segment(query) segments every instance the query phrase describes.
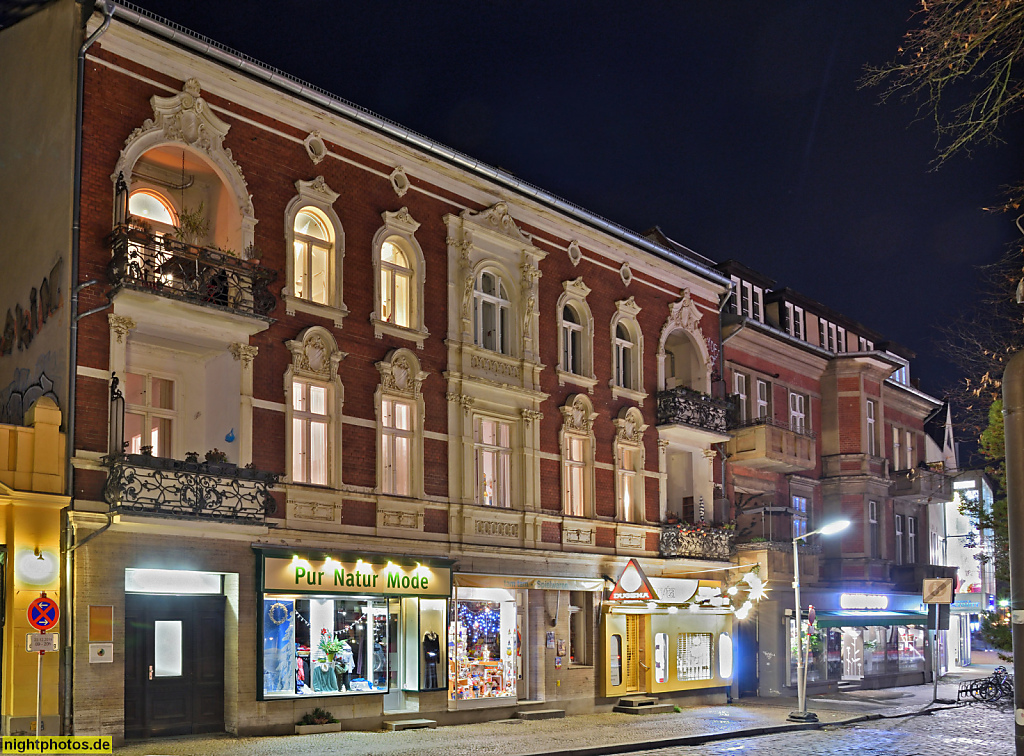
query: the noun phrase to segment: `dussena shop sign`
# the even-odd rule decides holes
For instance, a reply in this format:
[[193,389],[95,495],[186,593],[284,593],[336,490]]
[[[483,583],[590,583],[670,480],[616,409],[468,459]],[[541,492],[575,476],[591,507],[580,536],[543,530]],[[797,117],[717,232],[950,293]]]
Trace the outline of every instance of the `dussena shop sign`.
[[393,562],[371,562],[360,559],[341,561],[329,557],[322,559],[307,559],[295,556],[289,559],[266,556],[264,560],[263,582],[265,591],[324,594],[370,594],[448,597],[451,592],[450,569],[446,567],[398,564]]

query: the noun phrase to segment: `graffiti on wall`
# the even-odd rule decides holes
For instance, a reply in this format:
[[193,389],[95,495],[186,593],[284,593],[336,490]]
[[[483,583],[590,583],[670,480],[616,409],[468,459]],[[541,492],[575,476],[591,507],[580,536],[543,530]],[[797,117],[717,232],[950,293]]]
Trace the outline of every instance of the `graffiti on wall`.
[[0,355],[11,355],[16,345],[19,351],[28,347],[36,334],[47,321],[61,306],[61,297],[60,282],[62,278],[63,259],[59,258],[51,270],[48,276],[44,277],[38,289],[34,287],[30,290],[27,307],[23,308],[20,302],[12,309],[7,310],[0,339]]
[[40,372],[38,379],[28,384],[30,372],[26,370],[18,370],[15,378],[7,387],[0,391],[0,423],[20,426],[24,424],[24,414],[39,398],[44,396],[50,398],[60,407],[60,401],[54,390],[54,383],[45,372]]

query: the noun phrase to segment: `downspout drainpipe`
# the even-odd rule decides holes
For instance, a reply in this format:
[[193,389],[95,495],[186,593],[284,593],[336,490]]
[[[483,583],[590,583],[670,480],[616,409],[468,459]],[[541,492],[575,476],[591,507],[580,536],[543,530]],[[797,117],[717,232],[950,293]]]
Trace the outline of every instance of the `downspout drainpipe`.
[[[71,241],[70,302],[69,322],[70,330],[68,380],[68,417],[66,427],[66,488],[70,506],[74,496],[73,458],[75,447],[77,355],[79,279],[79,265],[81,210],[85,56],[87,51],[109,28],[115,9],[113,3],[106,0],[98,0],[95,7],[103,12],[104,19],[100,27],[86,39],[77,55],[77,80],[72,220]],[[61,598],[63,615],[66,619],[63,655],[64,671],[64,706],[62,732],[68,735],[71,728],[72,707],[73,647],[73,552],[75,547],[71,545],[64,553],[65,580]],[[75,532],[70,526],[70,518],[66,513],[65,518],[72,541]]]

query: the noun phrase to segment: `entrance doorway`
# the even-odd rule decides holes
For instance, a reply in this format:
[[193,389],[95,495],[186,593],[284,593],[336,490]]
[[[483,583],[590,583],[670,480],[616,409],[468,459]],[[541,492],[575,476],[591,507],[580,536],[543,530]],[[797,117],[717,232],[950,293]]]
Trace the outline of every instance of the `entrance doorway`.
[[216,732],[224,731],[224,629],[225,595],[196,596],[136,594],[128,593],[125,606],[125,738],[135,738]]
[[626,676],[626,693],[646,693],[647,673],[649,666],[646,645],[646,632],[643,614],[628,614],[626,618],[625,658]]

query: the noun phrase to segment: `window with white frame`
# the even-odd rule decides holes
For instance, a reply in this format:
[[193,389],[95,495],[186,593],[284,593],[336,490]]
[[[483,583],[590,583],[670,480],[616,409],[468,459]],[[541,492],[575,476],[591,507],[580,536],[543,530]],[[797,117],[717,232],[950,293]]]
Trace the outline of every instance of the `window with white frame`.
[[901,453],[901,445],[900,441],[901,437],[901,430],[893,425],[891,428],[892,442],[892,456],[891,460],[893,469],[897,470],[901,469],[900,464],[902,460]]
[[504,284],[498,274],[492,271],[484,270],[477,277],[474,292],[474,343],[483,348],[503,354],[510,354],[511,304]]
[[858,337],[858,351],[873,351],[873,342],[863,337]]
[[641,406],[646,394],[643,390],[642,359],[643,349],[643,337],[637,319],[641,309],[635,302],[634,297],[616,302],[616,312],[613,316],[610,324],[612,367],[612,378],[610,382],[613,398],[624,396],[638,402]]
[[563,457],[563,481],[564,489],[563,493],[564,511],[565,515],[584,517],[586,487],[585,483],[586,469],[585,451],[586,447],[586,439],[582,437],[573,435],[566,435]]
[[591,291],[580,278],[562,282],[564,292],[557,302],[557,316],[559,325],[557,333],[559,360],[556,372],[561,386],[567,382],[586,387],[591,392],[596,384],[593,365],[593,319],[585,298]]
[[807,429],[807,399],[805,395],[790,390],[789,395],[789,411],[790,429],[798,433],[805,433]]
[[311,207],[305,207],[296,214],[293,229],[294,274],[293,287],[294,296],[319,304],[329,304],[329,282],[331,253],[333,246],[332,235],[329,223],[321,210]]
[[907,562],[911,564],[916,564],[918,560],[917,547],[918,518],[914,516],[907,517]]
[[793,537],[805,535],[808,531],[808,499],[804,496],[792,496],[793,524]]
[[393,239],[382,243],[380,258],[380,297],[381,303],[380,316],[383,321],[400,327],[409,328],[411,324],[411,296],[413,272],[406,254]]
[[328,417],[327,386],[304,380],[292,380],[292,478],[293,482],[323,485],[328,484]]
[[580,394],[570,395],[565,405],[560,408],[563,418],[563,425],[560,432],[562,507],[563,515],[583,517],[592,516],[593,468],[593,421],[596,417],[589,399]]
[[837,351],[842,353],[847,351],[847,345],[846,340],[847,336],[845,327],[837,326]]
[[750,418],[748,411],[749,404],[748,389],[748,376],[738,371],[733,371],[733,393],[736,397],[738,416],[740,422],[747,422]]
[[339,328],[347,311],[342,300],[343,279],[344,236],[340,221],[332,206],[339,196],[328,187],[321,176],[311,181],[295,181],[297,194],[288,205],[285,212],[286,241],[289,252],[286,258],[287,285],[284,294],[287,315],[299,311],[330,317]]
[[496,419],[480,416],[476,418],[476,434],[475,445],[477,476],[477,500],[480,504],[497,507],[511,507],[510,487],[511,481],[511,428],[510,423]]
[[619,322],[616,327],[614,347],[615,359],[615,382],[617,386],[630,389],[634,388],[633,368],[635,347],[628,329],[625,323]]
[[872,456],[877,456],[877,435],[876,418],[877,404],[875,400],[868,399],[866,402],[866,423],[867,445],[867,453]]
[[787,332],[796,339],[804,340],[805,336],[804,309],[787,301],[785,305]]
[[894,381],[902,385],[909,385],[909,369],[907,365],[902,365],[893,372],[890,377]]
[[894,518],[895,520],[895,537],[894,552],[895,562],[898,566],[903,564],[904,544],[904,517],[900,514],[896,514]]
[[636,449],[623,445],[618,448],[617,471],[617,487],[619,502],[619,509],[622,519],[627,522],[635,522],[638,515],[637,509],[637,493],[636,489],[638,480],[636,469]]
[[411,469],[412,407],[407,403],[384,397],[381,402],[381,434],[382,474],[381,489],[385,494],[410,495]]
[[868,501],[868,537],[869,557],[876,559],[880,557],[880,536],[878,514],[878,501]]
[[565,304],[562,309],[562,353],[561,366],[564,371],[578,375],[582,375],[583,369],[582,365],[583,349],[583,330],[582,319],[580,315],[571,304]]
[[758,378],[756,382],[755,418],[761,420],[765,420],[771,418],[771,385],[768,381]]
[[593,594],[588,591],[571,591],[569,605],[569,663],[575,665],[589,665],[591,661],[590,650],[592,646],[593,620]]
[[175,453],[173,439],[176,417],[175,380],[146,373],[126,372],[124,393],[125,401],[124,434],[128,453],[141,454],[143,447],[152,447],[151,452],[154,457],[173,457]]
[[738,301],[738,313],[746,317],[763,322],[764,318],[763,311],[763,289],[743,280],[733,277],[733,281],[734,301]]
[[406,207],[396,212],[381,212],[385,225],[376,232],[372,243],[373,263],[376,282],[374,293],[374,311],[371,318],[376,336],[380,339],[384,333],[416,342],[417,346],[422,348],[424,339],[429,335],[424,322],[424,297],[425,257],[414,235],[421,225],[410,216]]
[[906,430],[904,436],[905,444],[904,448],[905,452],[906,469],[913,469],[916,465],[916,460],[914,457],[914,435],[910,430]]
[[613,420],[616,430],[613,452],[616,463],[615,491],[617,504],[616,513],[619,519],[626,522],[640,523],[645,521],[643,481],[644,459],[643,434],[647,427],[644,423],[642,414],[637,407],[629,407],[621,411],[618,417]]

